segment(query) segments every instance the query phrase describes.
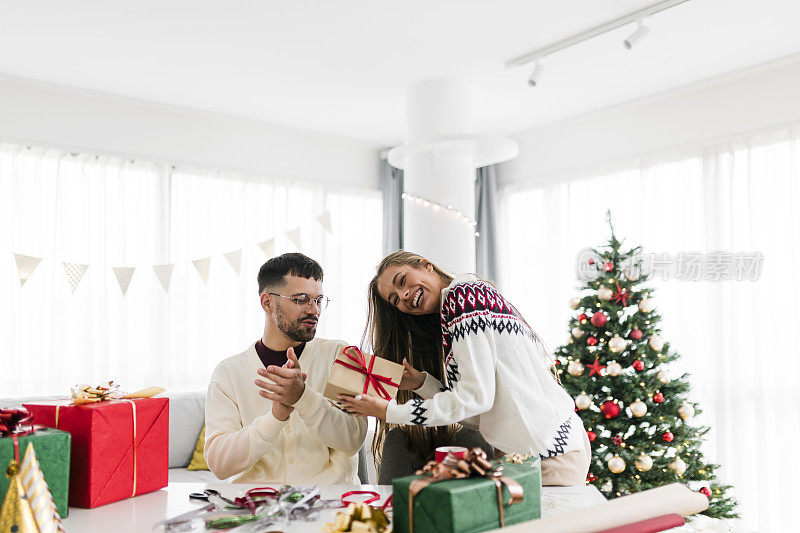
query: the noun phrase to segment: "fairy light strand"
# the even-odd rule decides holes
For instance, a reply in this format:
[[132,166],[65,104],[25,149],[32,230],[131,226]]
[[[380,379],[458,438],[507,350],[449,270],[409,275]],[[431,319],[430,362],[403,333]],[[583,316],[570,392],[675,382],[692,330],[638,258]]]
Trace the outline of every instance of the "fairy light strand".
[[[436,212],[442,211],[446,214],[450,215],[469,227],[474,229],[477,225],[477,221],[467,216],[461,211],[456,209],[451,205],[446,205],[409,193],[404,192],[401,196],[403,200],[412,201],[418,205]],[[474,231],[474,236],[478,237],[479,233]]]

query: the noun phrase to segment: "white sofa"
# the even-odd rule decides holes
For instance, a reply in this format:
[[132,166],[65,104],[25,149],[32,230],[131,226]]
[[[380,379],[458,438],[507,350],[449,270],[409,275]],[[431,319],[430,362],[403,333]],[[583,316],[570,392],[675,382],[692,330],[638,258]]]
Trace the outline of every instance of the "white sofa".
[[[205,470],[193,471],[187,470],[193,454],[196,444],[205,422],[205,392],[190,392],[188,393],[166,393],[170,401],[169,426],[169,482],[217,482],[221,481],[211,472]],[[374,483],[376,476],[373,468],[368,468],[368,444],[365,443],[359,453],[359,476],[363,483]],[[25,403],[32,403],[38,401],[63,399],[63,397],[29,397],[25,398],[4,399],[0,397],[0,407],[20,407]],[[368,436],[367,443],[372,439]]]

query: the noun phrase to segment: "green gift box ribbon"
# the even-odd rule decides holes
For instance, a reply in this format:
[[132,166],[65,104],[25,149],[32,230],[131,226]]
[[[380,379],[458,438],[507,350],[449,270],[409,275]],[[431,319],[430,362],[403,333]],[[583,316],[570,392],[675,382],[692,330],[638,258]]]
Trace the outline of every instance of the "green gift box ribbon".
[[[21,457],[25,453],[28,443],[32,443],[44,477],[52,496],[58,512],[61,518],[66,518],[68,514],[68,498],[71,438],[70,434],[60,430],[48,428],[40,428],[31,433],[16,437],[18,443]],[[9,436],[0,438],[0,463],[3,473],[11,460],[15,459],[13,438]],[[0,472],[0,502],[4,498],[11,480]]]
[[502,461],[490,462],[483,451],[477,448],[472,450],[461,460],[451,456],[441,463],[430,462],[416,475],[393,480],[394,530],[399,533],[476,533],[541,517],[541,466],[539,457],[524,460],[519,464],[506,463]]

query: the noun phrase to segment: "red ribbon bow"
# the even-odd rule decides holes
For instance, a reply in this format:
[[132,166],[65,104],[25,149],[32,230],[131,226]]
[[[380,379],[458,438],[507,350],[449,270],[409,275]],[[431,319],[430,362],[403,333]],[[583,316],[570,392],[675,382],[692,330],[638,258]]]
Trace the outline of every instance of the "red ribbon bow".
[[[359,366],[352,365],[337,358],[334,362],[367,376],[362,394],[366,394],[371,384],[379,396],[386,400],[391,400],[391,396],[387,392],[381,383],[384,383],[399,388],[399,384],[394,383],[391,379],[384,376],[373,374],[373,366],[376,358],[373,354],[368,366],[364,355],[358,347],[353,346],[349,346],[343,349],[343,354],[351,360],[358,364]],[[354,350],[357,356],[348,353],[348,350]]]
[[[26,434],[31,432],[33,428],[32,423],[32,415],[26,408],[13,408],[11,409],[0,409],[0,436],[5,437],[15,434],[24,433]],[[25,424],[31,425],[30,430],[25,432],[19,427]]]

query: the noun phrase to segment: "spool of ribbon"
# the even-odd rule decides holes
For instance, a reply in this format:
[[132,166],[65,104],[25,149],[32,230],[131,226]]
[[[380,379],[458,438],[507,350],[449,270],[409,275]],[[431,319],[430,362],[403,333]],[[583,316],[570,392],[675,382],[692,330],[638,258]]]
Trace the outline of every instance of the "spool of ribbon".
[[[399,384],[395,383],[389,378],[379,375],[373,373],[373,368],[376,357],[373,355],[368,365],[367,365],[365,356],[357,346],[349,346],[343,349],[343,354],[359,366],[352,365],[337,358],[335,363],[365,375],[366,379],[362,394],[366,394],[371,384],[378,395],[385,400],[391,400],[391,397],[385,389],[382,384],[383,383],[399,388]],[[350,352],[355,352],[355,355]]]
[[[10,408],[8,409],[0,409],[0,437],[11,437],[13,442],[14,456],[16,462],[20,463],[19,445],[18,437],[30,434],[35,431],[32,420],[32,415],[26,408]],[[26,423],[29,427],[27,429],[23,428]]]
[[[523,487],[514,480],[502,475],[502,465],[493,465],[487,458],[487,454],[480,448],[472,448],[463,459],[449,454],[443,462],[430,461],[420,470],[415,474],[424,476],[412,482],[409,488],[409,533],[413,533],[413,504],[415,496],[425,488],[431,484],[452,479],[462,479],[472,477],[481,477],[490,479],[496,484],[500,527],[505,527],[504,514],[504,505],[510,505],[522,502],[523,498]],[[510,496],[509,501],[504,504],[502,494],[502,485],[507,486]]]

